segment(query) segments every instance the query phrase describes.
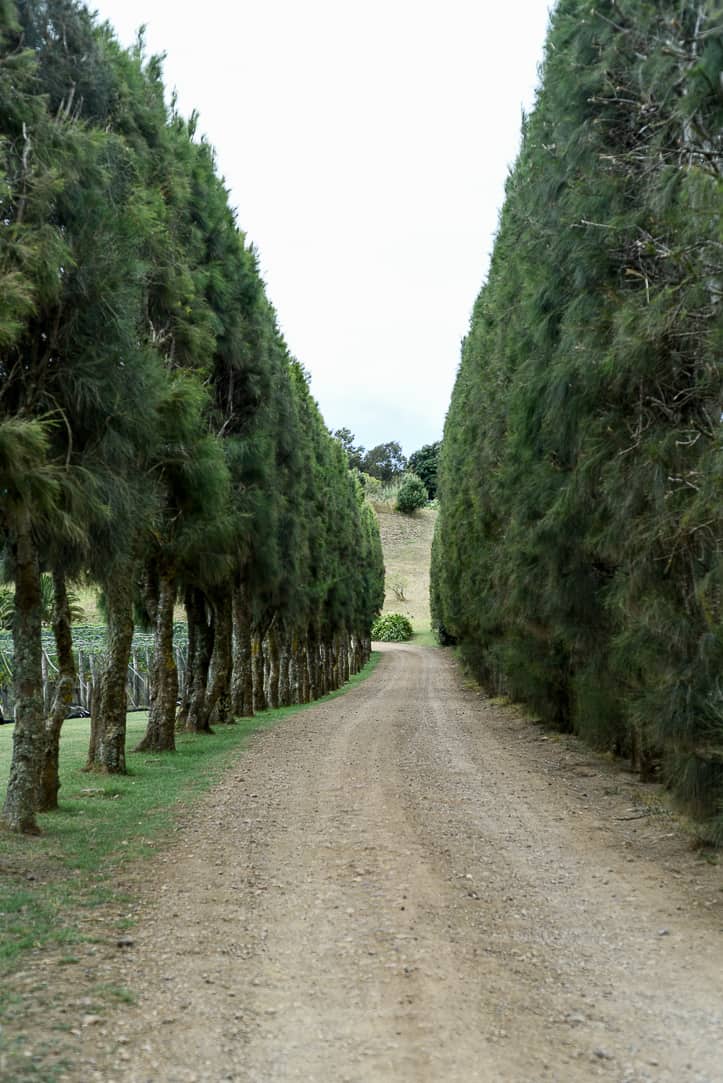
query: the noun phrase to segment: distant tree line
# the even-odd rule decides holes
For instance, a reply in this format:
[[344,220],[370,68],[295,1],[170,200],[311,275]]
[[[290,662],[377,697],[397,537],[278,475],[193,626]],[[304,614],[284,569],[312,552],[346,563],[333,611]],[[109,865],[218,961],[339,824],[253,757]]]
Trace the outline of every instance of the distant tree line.
[[[142,41],[128,51],[75,0],[0,2],[0,544],[6,575],[14,586],[14,686],[16,705],[13,757],[3,819],[15,831],[37,831],[36,812],[57,806],[59,737],[75,681],[68,583],[83,577],[100,586],[107,620],[107,654],[94,699],[88,768],[109,772],[125,771],[126,676],[134,621],[151,627],[155,636],[151,705],[143,749],[173,750],[176,725],[198,732],[265,707],[312,699],[339,685],[370,656],[369,628],[383,601],[383,566],[377,525],[342,451],[324,425],[302,369],[289,355],[260,277],[255,254],[238,227],[210,147],[164,98],[160,59],[144,55]],[[41,577],[50,574],[59,672],[50,716],[43,715],[41,688]],[[172,618],[178,601],[186,605],[189,645],[185,692],[179,709]]]
[[457,640],[468,663],[487,686],[528,702],[546,720],[633,760],[645,778],[661,772],[680,800],[707,822],[710,837],[723,838],[723,445],[721,435],[723,392],[723,33],[719,3],[560,0],[552,18],[537,105],[523,128],[522,148],[508,184],[489,276],[476,302],[446,426],[440,466],[440,515],[433,553],[433,611],[441,637]]
[[425,486],[430,500],[435,499],[437,495],[438,481],[437,482],[439,456],[441,445],[441,440],[429,445],[425,445],[411,455],[408,461],[408,470],[421,479]]
[[437,465],[441,442],[425,445],[406,459],[399,442],[393,441],[378,445],[369,450],[360,445],[356,446],[354,442],[356,437],[347,427],[335,431],[333,435],[341,445],[347,457],[350,469],[377,479],[385,483],[389,483],[402,478],[405,473],[412,473],[423,481],[429,499],[435,499],[437,488]]
[[398,442],[391,441],[368,450],[361,446],[354,446],[355,436],[348,428],[342,428],[333,433],[334,438],[339,442],[345,452],[350,469],[375,478],[385,483],[392,482],[406,471],[407,461]]

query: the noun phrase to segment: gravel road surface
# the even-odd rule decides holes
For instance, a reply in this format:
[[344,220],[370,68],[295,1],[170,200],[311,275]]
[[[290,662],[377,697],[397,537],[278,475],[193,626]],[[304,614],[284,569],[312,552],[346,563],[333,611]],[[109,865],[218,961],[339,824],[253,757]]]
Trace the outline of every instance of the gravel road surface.
[[312,708],[257,736],[221,785],[203,799],[170,847],[126,885],[138,898],[131,946],[105,945],[93,957],[88,980],[131,989],[136,1001],[77,1021],[76,1064],[63,1078],[74,1083],[271,1083],[275,1081],[447,1083],[612,1080],[663,1083],[711,1083],[723,1080],[723,900],[721,871],[694,854],[675,822],[636,780],[568,738],[556,739],[509,707],[495,705],[466,684],[449,651],[403,645],[386,647],[375,673],[348,695]]

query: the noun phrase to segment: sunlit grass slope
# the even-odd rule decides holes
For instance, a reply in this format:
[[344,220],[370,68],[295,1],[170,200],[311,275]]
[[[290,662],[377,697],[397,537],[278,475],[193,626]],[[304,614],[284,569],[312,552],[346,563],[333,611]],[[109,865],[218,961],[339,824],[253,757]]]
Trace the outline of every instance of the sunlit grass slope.
[[[416,642],[433,643],[430,627],[429,591],[431,546],[437,511],[431,508],[419,510],[413,515],[403,515],[381,504],[375,506],[379,521],[386,572],[386,589],[384,612],[399,612],[408,617],[413,624]],[[401,600],[395,592],[395,586],[405,596]]]

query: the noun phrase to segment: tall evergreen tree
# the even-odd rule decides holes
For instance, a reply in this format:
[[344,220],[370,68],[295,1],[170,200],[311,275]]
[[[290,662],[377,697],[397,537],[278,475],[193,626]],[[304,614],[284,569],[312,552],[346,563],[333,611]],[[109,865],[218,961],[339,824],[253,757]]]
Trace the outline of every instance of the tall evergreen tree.
[[[37,830],[36,811],[57,806],[59,733],[75,679],[66,579],[83,573],[102,588],[108,625],[105,663],[94,691],[88,768],[111,772],[125,771],[126,685],[135,603],[141,598],[156,630],[148,731],[141,747],[166,750],[173,748],[178,684],[173,651],[173,603],[183,594],[188,612],[189,658],[182,717],[189,728],[202,729],[263,704],[299,700],[339,683],[350,672],[349,644],[356,642],[355,666],[368,655],[368,630],[380,602],[380,549],[375,525],[360,507],[345,458],[324,427],[300,369],[291,361],[259,274],[255,255],[238,228],[210,148],[164,101],[160,60],[144,56],[143,43],[125,51],[77,0],[26,0],[8,8],[0,44],[0,187],[3,233],[0,257],[0,539],[15,585],[16,740],[4,818],[14,830]],[[40,570],[51,570],[55,596],[55,632],[61,673],[48,719],[42,717]]]
[[720,244],[721,170],[721,26],[713,3],[603,3],[561,0],[553,17],[538,103],[524,130],[520,156],[510,180],[489,276],[476,304],[445,431],[441,470],[441,512],[434,555],[433,608],[444,634],[459,638],[466,656],[484,680],[532,703],[544,716],[600,745],[631,755],[646,775],[660,762],[675,792],[703,815],[714,817],[723,787],[723,708],[715,677],[723,647],[718,596],[721,571],[720,428]]
[[437,441],[432,444],[423,446],[409,457],[408,464],[408,470],[424,482],[430,500],[436,499],[438,463],[441,441]]
[[[45,81],[41,43],[36,42],[32,59],[22,49],[30,12],[22,6],[17,30],[3,39],[4,69],[16,72],[8,87],[12,103],[4,114],[9,137],[22,112],[22,138],[6,139],[7,152],[19,156],[18,168],[8,170],[3,209],[7,230],[2,263],[16,284],[20,265],[29,284],[24,319],[4,342],[0,410],[10,420],[34,422],[45,427],[44,466],[59,479],[55,520],[40,520],[36,506],[27,505],[14,523],[11,551],[16,550],[13,572],[15,580],[16,679],[25,691],[18,702],[18,746],[22,733],[33,731],[33,803],[40,802],[39,774],[47,733],[42,725],[40,653],[39,570],[62,531],[80,545],[91,518],[104,515],[97,481],[98,443],[109,428],[107,416],[121,383],[111,377],[117,367],[120,337],[128,328],[123,302],[134,296],[133,273],[127,283],[128,264],[122,263],[130,231],[125,219],[109,208],[109,194],[115,195],[119,208],[128,200],[128,185],[119,166],[125,150],[113,135],[87,128],[66,101],[53,115]],[[6,808],[16,801],[16,774],[12,771]],[[112,293],[116,320],[109,322],[107,306]],[[18,294],[16,289],[8,295],[17,315]],[[27,812],[30,806],[27,786],[22,803]],[[22,672],[26,659],[33,672]],[[17,828],[19,818],[7,815]],[[54,30],[49,37],[57,48]]]

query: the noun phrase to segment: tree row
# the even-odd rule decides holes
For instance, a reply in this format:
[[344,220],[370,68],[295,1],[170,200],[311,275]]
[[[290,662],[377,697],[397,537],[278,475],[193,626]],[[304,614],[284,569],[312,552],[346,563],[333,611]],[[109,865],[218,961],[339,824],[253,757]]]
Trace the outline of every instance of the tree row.
[[[165,102],[160,60],[144,56],[142,41],[128,51],[75,0],[23,0],[0,5],[0,533],[6,575],[14,585],[14,687],[16,707],[12,768],[2,817],[13,830],[36,831],[36,812],[57,806],[59,734],[75,681],[67,583],[84,578],[100,586],[107,623],[107,651],[94,697],[88,767],[109,772],[125,771],[126,676],[134,624],[152,628],[155,638],[150,712],[143,749],[172,749],[177,724],[199,732],[266,706],[309,700],[337,687],[369,657],[369,628],[383,601],[383,569],[377,524],[347,466],[343,451],[324,426],[302,368],[289,355],[260,277],[255,254],[238,228],[210,146],[196,135],[196,119],[185,120]],[[41,573],[52,573],[58,673],[52,710],[44,717],[41,693]],[[174,608],[183,603],[188,619],[188,670],[180,706],[173,643]]]
[[422,480],[429,500],[436,498],[438,457],[441,441],[425,445],[410,455],[408,459],[404,456],[399,442],[393,441],[376,446],[367,451],[364,447],[354,445],[355,436],[347,427],[336,431],[332,434],[341,444],[345,451],[350,468],[357,472],[364,485],[369,477],[386,484],[398,482],[404,477],[405,473],[411,473]]
[[716,3],[560,0],[552,18],[536,107],[524,125],[521,151],[508,183],[489,275],[476,302],[446,425],[440,465],[440,516],[433,554],[433,609],[442,637],[457,640],[471,667],[488,686],[528,702],[545,720],[633,760],[644,777],[663,776],[684,804],[707,822],[710,837],[723,838],[723,448],[720,431],[723,394],[723,31]]

